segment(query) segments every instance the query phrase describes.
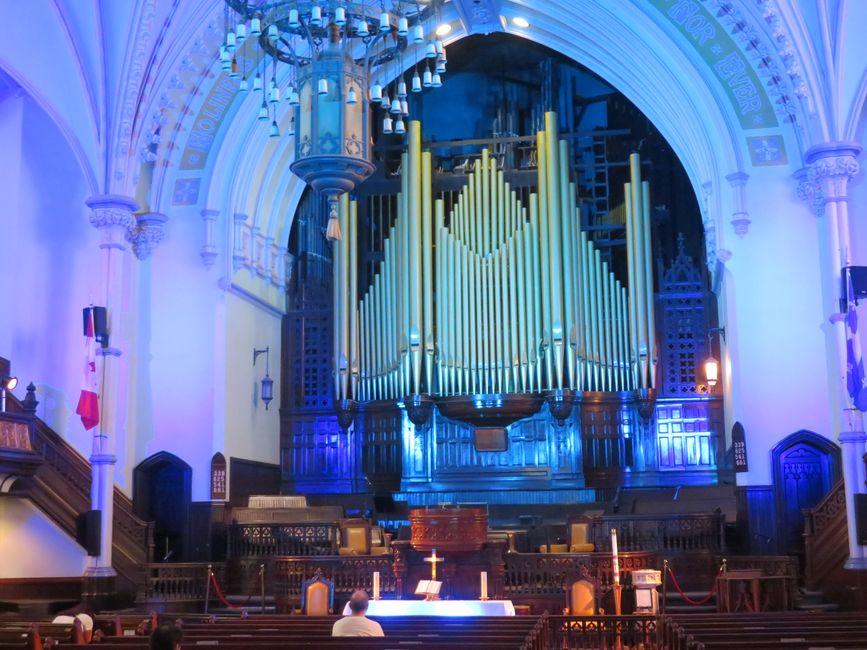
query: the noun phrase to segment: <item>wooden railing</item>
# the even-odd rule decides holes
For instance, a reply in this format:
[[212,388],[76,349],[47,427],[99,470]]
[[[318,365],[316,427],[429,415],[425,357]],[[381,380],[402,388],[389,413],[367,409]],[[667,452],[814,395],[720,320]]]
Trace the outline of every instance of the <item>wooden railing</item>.
[[[504,597],[518,604],[531,606],[533,611],[561,612],[567,605],[567,597],[570,586],[577,580],[588,579],[597,587],[597,602],[602,602],[611,589],[613,582],[612,558],[610,553],[564,554],[530,553],[506,553],[505,558],[505,569],[503,583]],[[647,552],[624,552],[619,555],[622,580],[625,589],[631,590],[631,572],[635,570],[656,568],[656,553]]]
[[663,647],[658,642],[658,622],[655,616],[618,616],[607,615],[590,617],[564,616],[547,616],[548,638],[547,648],[620,648],[624,650],[655,650]]
[[838,583],[849,552],[848,541],[846,501],[844,486],[840,480],[814,508],[805,511],[805,577],[807,588],[821,590],[830,583]]
[[[32,436],[32,448],[44,461],[31,479],[30,487],[24,494],[67,534],[75,538],[77,516],[90,509],[91,468],[87,460],[40,419],[34,417]],[[118,575],[117,592],[131,596],[135,595],[142,580],[140,566],[150,560],[153,543],[153,524],[141,520],[134,515],[131,500],[115,487],[114,494],[113,542],[112,564]],[[21,403],[11,396],[7,396],[10,405],[15,411],[22,412]]]
[[670,554],[674,553],[703,551],[717,553],[724,551],[724,516],[719,512],[712,513],[659,515],[606,515],[592,518],[590,522],[589,541],[595,545],[595,551],[611,551],[611,528],[617,528],[618,546],[620,551],[653,551]]
[[277,556],[312,556],[337,554],[339,529],[337,523],[331,522],[320,523],[312,522],[294,524],[259,524],[233,523],[229,529],[228,542],[229,546],[228,555],[229,559],[238,560],[269,558]]
[[391,555],[366,556],[354,556],[286,557],[277,557],[273,559],[274,593],[278,612],[288,613],[300,605],[302,586],[303,582],[313,577],[316,571],[320,570],[323,576],[334,583],[335,596],[335,607],[338,601],[345,600],[355,589],[363,589],[372,593],[372,574],[377,570],[380,574],[380,595],[385,598],[394,598],[396,593],[396,582],[393,572],[393,559]]
[[145,578],[136,597],[136,603],[150,605],[160,603],[185,601],[204,602],[208,577],[208,567],[211,566],[219,584],[223,584],[225,577],[225,564],[219,563],[212,564],[206,563],[147,563],[142,566],[142,573]]

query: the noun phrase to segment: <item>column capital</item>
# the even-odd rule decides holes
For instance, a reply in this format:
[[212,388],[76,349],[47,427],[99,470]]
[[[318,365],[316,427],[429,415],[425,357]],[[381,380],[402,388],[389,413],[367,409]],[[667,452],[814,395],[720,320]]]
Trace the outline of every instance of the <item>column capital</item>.
[[136,222],[132,213],[139,209],[138,203],[132,198],[120,195],[108,195],[94,195],[85,200],[85,204],[92,210],[90,220],[92,225],[98,229],[106,227],[123,226],[128,230],[135,228]]
[[863,148],[856,142],[829,142],[812,147],[806,152],[805,159],[808,165],[807,179],[821,191],[822,200],[826,203],[833,201],[845,201],[848,197],[848,182],[860,172],[860,166],[857,159]]
[[138,204],[131,198],[119,195],[97,195],[87,198],[85,204],[91,209],[90,223],[101,232],[102,236],[101,248],[114,248],[125,252],[129,233],[136,227],[136,219],[133,213],[138,208]]
[[136,226],[128,231],[127,238],[132,243],[134,253],[139,260],[144,260],[152,254],[154,248],[165,239],[165,224],[168,218],[164,214],[152,212],[136,215]]

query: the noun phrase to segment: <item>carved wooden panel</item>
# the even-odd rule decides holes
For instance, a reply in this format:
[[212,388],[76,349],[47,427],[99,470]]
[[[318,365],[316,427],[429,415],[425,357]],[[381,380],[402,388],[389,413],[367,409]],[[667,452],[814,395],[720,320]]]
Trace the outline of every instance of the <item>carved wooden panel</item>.
[[656,420],[657,442],[659,457],[659,470],[710,469],[716,467],[716,434],[711,425],[710,403],[702,401],[658,405],[656,411]]
[[678,254],[661,279],[657,302],[660,319],[662,384],[661,396],[689,396],[708,392],[703,377],[697,377],[696,371],[708,354],[707,343],[708,324],[705,283],[700,270],[686,253],[684,235],[678,237]]

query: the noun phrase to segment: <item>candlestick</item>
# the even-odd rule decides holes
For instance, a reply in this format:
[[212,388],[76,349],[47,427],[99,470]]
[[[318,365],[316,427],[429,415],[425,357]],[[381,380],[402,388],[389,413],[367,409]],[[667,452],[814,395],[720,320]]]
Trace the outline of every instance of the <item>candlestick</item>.
[[380,596],[380,572],[376,571],[373,574],[373,600],[379,600]]
[[620,585],[620,571],[617,540],[617,532],[615,528],[611,528],[612,565],[613,571],[613,580],[615,585]]
[[488,585],[487,572],[483,570],[480,574],[480,600],[488,600]]

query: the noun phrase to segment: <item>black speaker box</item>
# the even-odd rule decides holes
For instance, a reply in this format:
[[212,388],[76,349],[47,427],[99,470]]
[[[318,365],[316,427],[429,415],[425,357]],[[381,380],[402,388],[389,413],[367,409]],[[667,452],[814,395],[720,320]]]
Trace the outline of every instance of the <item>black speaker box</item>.
[[867,545],[867,494],[859,493],[855,493],[854,499],[856,526],[856,536],[859,545]]
[[83,308],[83,335],[87,337],[88,323],[90,316],[90,311],[93,310],[94,334],[94,338],[103,348],[108,347],[109,337],[107,315],[107,307],[96,307]]
[[86,550],[89,556],[97,556],[100,554],[101,538],[101,512],[98,510],[90,510],[79,514],[76,521],[76,542]]

